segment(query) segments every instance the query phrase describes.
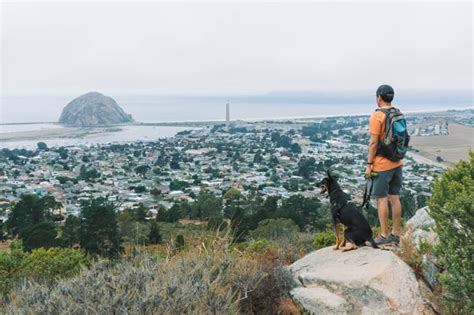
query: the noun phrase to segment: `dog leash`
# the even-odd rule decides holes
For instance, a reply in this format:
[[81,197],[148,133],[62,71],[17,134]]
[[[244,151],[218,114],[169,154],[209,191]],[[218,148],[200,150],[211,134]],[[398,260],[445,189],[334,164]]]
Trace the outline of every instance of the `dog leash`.
[[[367,209],[369,208],[370,201],[373,188],[373,177],[375,177],[379,174],[375,172],[372,172],[366,182],[364,193],[363,201],[361,205],[361,208],[365,208],[364,207]],[[369,181],[370,183],[370,189],[369,186]]]

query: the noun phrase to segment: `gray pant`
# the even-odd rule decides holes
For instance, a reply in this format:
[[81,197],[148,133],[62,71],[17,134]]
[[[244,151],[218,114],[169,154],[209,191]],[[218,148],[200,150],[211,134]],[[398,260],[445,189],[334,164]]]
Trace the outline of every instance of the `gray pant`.
[[400,166],[390,170],[377,172],[379,174],[373,178],[373,188],[372,195],[376,197],[386,197],[388,194],[393,195],[399,195],[402,183],[402,166]]

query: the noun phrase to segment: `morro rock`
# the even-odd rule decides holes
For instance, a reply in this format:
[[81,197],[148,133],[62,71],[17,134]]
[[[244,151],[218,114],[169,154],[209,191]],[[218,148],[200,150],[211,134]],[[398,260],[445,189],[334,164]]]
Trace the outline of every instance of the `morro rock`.
[[118,124],[127,123],[133,121],[132,116],[124,112],[122,108],[118,105],[114,99],[97,92],[90,92],[76,98],[66,105],[59,119],[59,122],[67,125],[83,127],[98,126]]

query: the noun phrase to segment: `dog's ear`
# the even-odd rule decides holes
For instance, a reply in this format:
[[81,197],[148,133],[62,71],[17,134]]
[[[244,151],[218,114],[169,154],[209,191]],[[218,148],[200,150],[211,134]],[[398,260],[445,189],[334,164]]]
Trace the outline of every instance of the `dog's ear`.
[[327,175],[329,179],[333,179],[332,178],[329,168],[327,171]]
[[327,174],[329,179],[332,181],[336,181],[338,178],[338,176],[334,174],[332,174],[330,170],[327,170]]

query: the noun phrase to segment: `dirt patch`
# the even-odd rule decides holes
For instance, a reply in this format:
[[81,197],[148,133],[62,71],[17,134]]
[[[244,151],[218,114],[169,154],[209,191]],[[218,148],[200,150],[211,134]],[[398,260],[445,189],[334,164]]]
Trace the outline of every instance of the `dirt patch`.
[[181,219],[180,218],[179,223],[184,224],[191,224],[200,225],[206,223],[206,221],[195,220],[187,219]]
[[452,123],[448,125],[449,135],[435,136],[414,136],[411,140],[411,146],[420,151],[419,154],[435,161],[439,155],[448,165],[453,165],[460,160],[467,160],[469,149],[473,150],[474,144],[474,128]]

